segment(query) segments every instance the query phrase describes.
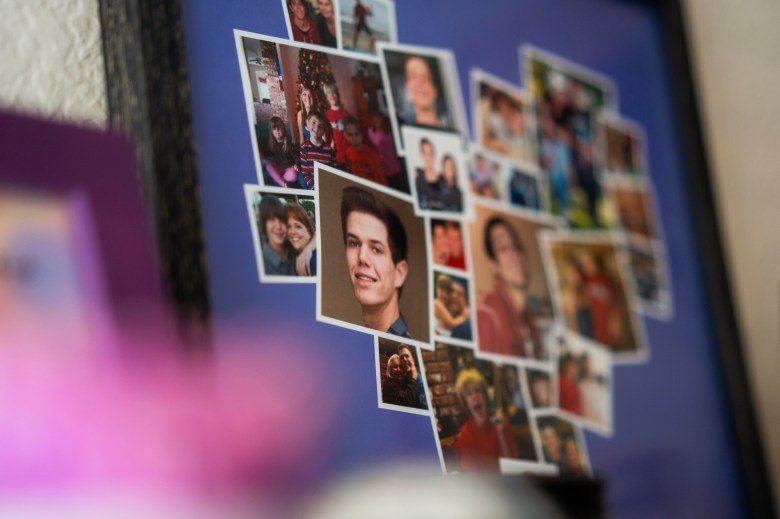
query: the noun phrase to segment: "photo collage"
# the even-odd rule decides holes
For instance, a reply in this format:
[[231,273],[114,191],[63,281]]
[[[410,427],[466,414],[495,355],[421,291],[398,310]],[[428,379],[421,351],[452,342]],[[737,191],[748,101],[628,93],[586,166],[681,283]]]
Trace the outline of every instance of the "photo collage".
[[614,365],[643,363],[650,359],[643,318],[671,319],[673,309],[663,230],[648,167],[646,137],[640,125],[619,115],[617,88],[607,77],[534,47],[520,47],[521,86],[477,67],[470,72],[471,133],[454,54],[447,50],[400,44],[397,40],[394,2],[387,0],[281,0],[290,39],[234,30],[257,183],[243,185],[260,283],[308,283],[316,285],[316,320],[374,336],[377,406],[429,418],[444,473],[495,472],[586,476],[591,472],[583,430],[609,437],[615,429],[612,371]]

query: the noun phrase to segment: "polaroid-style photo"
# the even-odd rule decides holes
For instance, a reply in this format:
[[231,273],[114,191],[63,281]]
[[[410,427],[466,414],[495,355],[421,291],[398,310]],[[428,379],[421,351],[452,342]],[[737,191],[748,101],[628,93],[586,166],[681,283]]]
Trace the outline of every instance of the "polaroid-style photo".
[[469,264],[467,257],[468,248],[466,244],[468,237],[464,232],[462,222],[458,220],[429,219],[430,245],[431,256],[430,260],[431,264],[439,268],[454,269],[455,272],[462,274],[466,271]]
[[538,438],[522,392],[517,366],[498,363],[477,358],[473,349],[437,342],[434,352],[423,352],[423,359],[434,412],[432,417],[433,429],[436,433],[445,471],[449,473],[470,472],[499,472],[501,457],[535,462],[539,461]]
[[612,357],[609,350],[561,330],[553,334],[558,344],[557,374],[558,386],[558,405],[562,416],[605,436],[611,436],[613,429],[613,392]]
[[617,110],[617,90],[609,79],[592,71],[530,46],[524,46],[520,49],[526,88],[535,102],[536,114],[538,159],[540,167],[545,173],[549,183],[551,212],[566,218],[572,227],[582,229],[605,228],[607,211],[598,176],[595,158],[596,133],[595,117],[603,109]]
[[378,59],[373,56],[323,48],[240,31],[235,32],[256,166],[259,180],[264,185],[312,190],[314,182],[314,161],[333,166],[359,177],[404,193],[409,192],[405,163],[396,151]]
[[341,40],[343,49],[364,52],[372,54],[376,53],[376,42],[396,43],[397,39],[395,4],[393,0],[339,0],[339,11],[341,26]]
[[536,140],[531,98],[517,86],[507,81],[477,68],[471,70],[472,113],[474,118],[474,134],[476,143],[517,163],[537,163],[535,146]]
[[406,145],[406,167],[417,214],[435,217],[443,215],[469,215],[470,193],[468,186],[468,166],[461,138],[454,134],[404,126],[402,132]]
[[431,307],[431,323],[433,327],[433,332],[436,337],[445,339],[454,344],[471,345],[476,335],[472,319],[472,282],[466,277],[445,272],[434,270],[432,287],[433,299]]
[[659,226],[656,216],[654,191],[646,178],[633,179],[625,177],[604,178],[604,193],[614,206],[615,220],[616,227],[625,231],[633,241],[655,241],[660,239]]
[[317,235],[318,259],[317,320],[393,340],[400,339],[407,343],[431,349],[429,320],[430,276],[424,219],[415,215],[411,200],[383,187],[317,163],[316,172],[317,186],[315,199],[320,225]]
[[477,306],[478,345],[480,352],[503,355],[530,361],[546,361],[550,358],[544,339],[544,331],[553,321],[553,307],[537,236],[540,231],[555,229],[552,218],[527,211],[505,208],[494,202],[480,200],[475,202],[475,220],[470,223],[469,241],[471,245]]
[[646,175],[647,169],[645,150],[645,132],[642,126],[617,114],[607,111],[603,111],[596,117],[597,133],[597,150],[599,150],[599,164],[602,174],[618,176],[641,177]]
[[391,117],[397,148],[401,150],[406,150],[400,128],[407,126],[414,126],[455,133],[459,134],[464,143],[469,136],[465,107],[458,77],[454,54],[448,50],[378,42],[377,47],[384,64],[382,69],[385,88],[389,96]]
[[378,407],[385,409],[408,412],[416,414],[429,415],[429,409],[421,360],[418,348],[395,339],[390,339],[375,337]]
[[639,301],[642,313],[660,319],[668,319],[673,313],[672,298],[665,251],[659,245],[647,245],[629,241],[627,247],[634,290],[635,294]]
[[553,464],[558,467],[560,476],[573,476],[588,477],[591,473],[589,458],[581,429],[570,421],[558,416],[556,412],[535,414],[535,416],[541,441],[544,462]]
[[530,403],[531,407],[534,411],[541,411],[553,409],[557,408],[557,386],[552,371],[548,369],[525,367],[525,379],[528,389],[527,398]]
[[539,237],[545,263],[545,269],[559,320],[572,333],[604,346],[614,353],[616,362],[645,362],[649,356],[643,323],[636,315],[638,304],[631,289],[627,260],[625,250],[617,245],[608,232],[593,232],[589,233],[562,231],[554,232],[544,231]]
[[526,165],[522,167],[515,165],[509,165],[507,174],[508,178],[508,193],[509,203],[514,206],[534,211],[542,211],[546,209],[547,187],[537,167],[533,165]]
[[317,268],[317,255],[316,240],[317,216],[313,195],[310,191],[286,189],[245,184],[244,189],[255,252],[259,278],[261,283],[316,283]]
[[290,39],[297,42],[333,48],[338,48],[340,39],[339,33],[340,29],[339,18],[337,11],[337,0],[281,0],[283,6],[288,33]]
[[493,200],[504,201],[508,201],[508,167],[503,159],[492,152],[476,146],[472,146],[470,154],[470,180],[471,192],[476,196]]

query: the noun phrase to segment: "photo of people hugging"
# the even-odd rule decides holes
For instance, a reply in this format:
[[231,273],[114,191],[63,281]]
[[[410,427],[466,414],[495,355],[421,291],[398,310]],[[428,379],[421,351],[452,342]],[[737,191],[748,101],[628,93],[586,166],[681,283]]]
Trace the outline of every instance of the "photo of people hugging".
[[283,281],[287,278],[299,276],[310,278],[317,275],[316,226],[314,199],[310,196],[277,192],[257,186],[246,186],[247,201],[251,213],[261,281]]
[[434,295],[433,308],[435,333],[439,336],[468,341],[473,340],[469,299],[468,279],[434,271],[434,285],[433,289]]
[[375,183],[408,193],[408,183],[404,162],[399,159],[386,110],[387,105],[378,64],[343,55],[335,51],[302,49],[294,44],[244,37],[242,39],[249,82],[247,93],[251,92],[253,109],[251,113],[255,136],[256,153],[264,185],[310,190],[314,188],[313,163],[318,162],[338,168]]
[[377,338],[379,369],[379,388],[382,404],[407,407],[417,409],[427,409],[428,407],[423,378],[419,368],[420,364],[416,347],[395,341],[382,338]]
[[511,458],[536,461],[536,452],[525,401],[522,395],[518,370],[516,366],[498,364],[476,358],[473,350],[438,342],[435,352],[423,351],[423,359],[436,417],[438,434],[447,473],[470,472],[499,472],[499,458]]

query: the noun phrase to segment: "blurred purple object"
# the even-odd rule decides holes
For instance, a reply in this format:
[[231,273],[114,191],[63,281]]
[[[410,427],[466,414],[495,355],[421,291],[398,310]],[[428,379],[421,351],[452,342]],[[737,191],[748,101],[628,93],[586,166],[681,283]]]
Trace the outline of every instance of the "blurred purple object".
[[[76,233],[78,237],[92,236],[95,246],[97,259],[90,257],[89,244],[83,241],[82,267],[93,275],[92,288],[105,292],[89,294],[107,311],[119,331],[130,331],[140,318],[158,330],[166,318],[166,305],[162,296],[160,275],[153,243],[148,211],[144,207],[132,145],[127,138],[119,134],[81,128],[0,112],[0,188],[79,201],[75,205],[81,232]],[[45,322],[41,322],[40,326],[51,326]]]

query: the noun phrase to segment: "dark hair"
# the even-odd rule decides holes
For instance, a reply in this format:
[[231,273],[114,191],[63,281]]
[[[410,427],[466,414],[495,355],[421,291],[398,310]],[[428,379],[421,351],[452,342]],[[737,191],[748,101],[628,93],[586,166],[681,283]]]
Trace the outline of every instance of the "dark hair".
[[312,240],[315,236],[315,229],[308,214],[304,208],[297,204],[293,203],[285,205],[284,210],[285,219],[288,220],[293,217],[304,225],[312,238]]
[[387,230],[389,246],[394,265],[407,258],[408,252],[407,234],[402,223],[396,212],[368,191],[358,187],[345,187],[342,192],[341,215],[342,233],[345,246],[347,241],[347,220],[350,213],[355,212],[365,213],[375,217],[384,223]]
[[522,242],[515,229],[508,221],[501,217],[493,216],[486,225],[484,235],[484,247],[489,258],[494,261],[496,260],[495,253],[491,239],[491,234],[494,227],[501,225],[505,226],[510,236],[515,247],[520,251],[524,253],[525,249]]
[[397,353],[400,355],[401,350],[406,349],[410,352],[410,353],[414,358],[414,352],[411,346],[408,345],[403,343],[398,343],[397,346]]
[[424,138],[421,139],[420,144],[420,148],[421,150],[423,146],[427,144],[429,146],[435,151],[435,148],[432,143],[429,139],[424,137]]
[[353,116],[349,115],[349,116],[344,117],[341,122],[342,126],[345,130],[348,125],[352,125],[356,127],[359,132],[362,132],[362,128],[359,121]]
[[[269,141],[268,145],[270,153],[274,154],[283,153],[290,153],[292,150],[292,144],[283,119],[277,116],[272,116],[269,121]],[[282,144],[277,143],[272,131],[277,127],[283,128],[284,134],[284,140]]]
[[434,229],[438,227],[442,227],[446,231],[449,222],[444,220],[436,219],[432,219],[431,222],[431,234],[433,234]]
[[309,119],[313,117],[319,120],[319,121],[324,127],[324,133],[325,141],[327,142],[332,140],[332,130],[331,125],[329,121],[325,115],[321,111],[313,110],[307,114],[305,122],[307,123]]
[[265,236],[265,222],[271,219],[276,218],[285,221],[285,215],[284,206],[279,198],[273,195],[264,195],[261,199],[259,206],[259,210],[261,227],[261,234]]

